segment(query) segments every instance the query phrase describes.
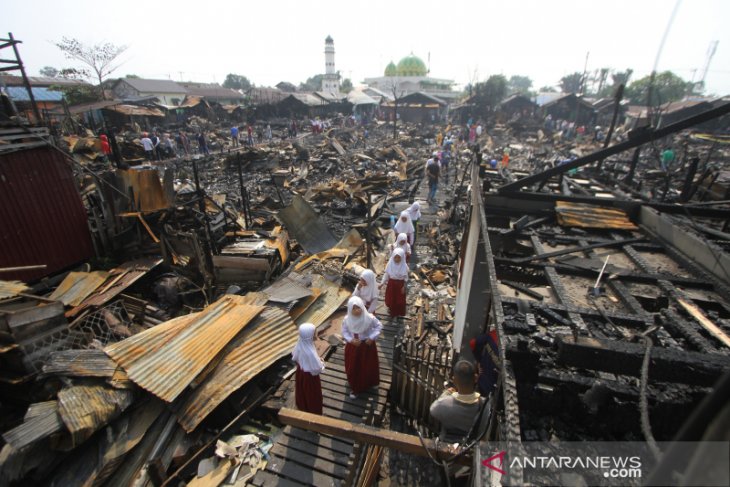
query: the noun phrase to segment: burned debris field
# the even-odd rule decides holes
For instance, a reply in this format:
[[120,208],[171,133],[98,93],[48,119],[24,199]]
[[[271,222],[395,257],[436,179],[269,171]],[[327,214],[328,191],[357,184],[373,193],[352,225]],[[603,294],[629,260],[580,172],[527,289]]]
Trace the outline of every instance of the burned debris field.
[[[299,85],[254,86],[233,75],[224,85],[130,77],[91,84],[68,78],[28,77],[12,34],[0,48],[12,74],[0,80],[0,486],[244,486],[637,485],[722,484],[725,478],[730,369],[730,99],[692,94],[670,102],[637,106],[623,98],[632,71],[607,73],[593,91],[521,92],[512,87],[487,103],[486,81],[459,92],[454,81],[430,76],[430,64],[411,54],[357,88],[334,70],[334,40],[325,39],[326,73]],[[509,461],[515,451],[579,444],[595,454],[602,444],[639,446],[648,453],[639,475],[611,484],[600,471],[550,473]],[[100,89],[94,101],[78,101],[76,89]],[[681,460],[676,444],[694,445]]]

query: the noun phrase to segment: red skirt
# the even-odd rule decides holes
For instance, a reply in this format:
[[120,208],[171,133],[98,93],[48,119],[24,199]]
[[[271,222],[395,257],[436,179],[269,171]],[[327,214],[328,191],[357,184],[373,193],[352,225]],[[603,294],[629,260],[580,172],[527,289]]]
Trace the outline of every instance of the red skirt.
[[387,283],[385,298],[385,302],[389,309],[389,313],[391,317],[400,316],[405,316],[406,310],[406,295],[403,291],[405,286],[405,281],[403,280],[389,279]]
[[345,347],[344,353],[345,359],[345,369],[348,382],[354,394],[358,394],[366,390],[379,384],[379,363],[377,347],[375,342],[368,346],[363,339],[358,347],[349,343]]
[[295,380],[295,400],[297,409],[314,414],[322,415],[322,397],[321,380],[319,375],[316,376],[304,371],[297,365]]

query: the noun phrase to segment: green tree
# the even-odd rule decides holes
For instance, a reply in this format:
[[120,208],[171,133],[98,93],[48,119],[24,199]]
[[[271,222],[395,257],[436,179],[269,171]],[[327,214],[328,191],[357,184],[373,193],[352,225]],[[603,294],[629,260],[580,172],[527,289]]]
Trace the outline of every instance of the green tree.
[[226,88],[234,89],[238,89],[246,91],[252,87],[252,83],[248,79],[246,76],[231,73],[226,76],[222,86]]
[[353,85],[350,79],[349,78],[345,78],[342,82],[340,88],[341,92],[344,93],[348,93],[353,90]]
[[504,99],[508,92],[508,82],[505,76],[501,75],[491,75],[485,82],[476,83],[474,87],[474,101],[477,106],[479,111],[486,115],[494,110],[498,103]]
[[539,92],[548,93],[554,93],[559,91],[553,86],[546,86],[548,85],[541,87],[539,90]]
[[98,83],[98,87],[101,97],[105,99],[105,94],[103,88],[103,82],[111,73],[119,67],[119,64],[115,64],[117,58],[128,48],[125,46],[120,46],[110,43],[97,44],[89,46],[85,45],[75,38],[71,38],[63,37],[56,45],[64,54],[67,58],[76,60],[82,63],[92,70],[92,76]]
[[59,72],[59,70],[51,66],[45,66],[39,70],[39,72],[41,76],[54,78],[58,76]]
[[560,81],[560,85],[562,92],[567,93],[579,93],[581,89],[583,80],[583,74],[579,72],[575,72],[573,73],[562,77]]
[[[670,71],[666,71],[659,73],[655,73],[644,77],[631,83],[627,88],[625,92],[625,96],[631,103],[640,105],[657,106],[666,103],[679,100],[691,91],[692,83],[686,81]],[[649,99],[649,93],[651,90],[651,99]]]
[[533,83],[531,79],[526,76],[514,75],[509,78],[508,85],[508,90],[510,94],[529,94]]
[[129,74],[125,75],[125,78],[130,79],[139,79],[140,77],[138,75],[134,74]]
[[322,74],[318,74],[309,78],[304,82],[299,84],[299,91],[320,91],[322,87],[322,82],[324,75]]
[[293,93],[297,91],[297,87],[293,84],[289,82],[285,81],[282,81],[275,86],[281,91],[289,93]]

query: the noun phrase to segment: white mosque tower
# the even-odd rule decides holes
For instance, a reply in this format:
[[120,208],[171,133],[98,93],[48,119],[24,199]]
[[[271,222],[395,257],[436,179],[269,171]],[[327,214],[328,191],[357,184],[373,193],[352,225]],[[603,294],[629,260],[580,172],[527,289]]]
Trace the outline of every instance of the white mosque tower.
[[322,80],[322,91],[330,93],[339,93],[339,76],[335,70],[335,55],[334,42],[331,36],[328,35],[325,41],[325,62],[326,68],[324,76]]

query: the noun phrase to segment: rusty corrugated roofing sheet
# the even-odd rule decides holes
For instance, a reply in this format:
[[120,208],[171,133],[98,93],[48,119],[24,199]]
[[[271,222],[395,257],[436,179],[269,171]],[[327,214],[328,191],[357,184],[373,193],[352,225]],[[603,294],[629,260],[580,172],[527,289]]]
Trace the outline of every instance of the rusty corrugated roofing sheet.
[[312,323],[317,327],[326,321],[351,295],[350,291],[341,288],[337,285],[320,276],[315,276],[315,281],[312,286],[323,291],[320,297],[296,319],[296,324],[299,325],[303,323]]
[[130,380],[164,400],[170,402],[177,398],[196,377],[237,334],[255,317],[260,313],[263,307],[248,303],[244,296],[226,295],[189,320],[181,326],[179,322],[166,328],[161,332],[157,331],[158,326],[105,348],[105,352],[124,368]]
[[298,335],[296,327],[287,313],[277,308],[266,308],[227,348],[227,352],[222,360],[202,384],[194,389],[186,396],[178,413],[178,421],[183,428],[189,432],[195,429],[199,423],[233,392],[238,389],[277,360],[291,352],[297,340]]
[[134,392],[126,389],[115,389],[97,385],[77,385],[62,389],[58,394],[58,412],[63,422],[71,434],[73,445],[78,445],[87,439],[96,431],[118,415],[132,404],[134,399]]
[[283,277],[264,289],[263,292],[268,295],[270,301],[278,303],[289,303],[312,295],[311,289],[306,288],[294,280],[288,277]]
[[334,236],[315,210],[299,195],[294,194],[291,205],[279,211],[276,216],[284,225],[288,231],[297,241],[308,254],[315,254],[331,248],[335,246],[337,242]]
[[117,268],[111,270],[105,282],[100,286],[80,304],[67,312],[67,316],[75,316],[81,311],[89,307],[100,306],[108,302],[134,283],[152,269],[161,263],[162,259],[147,258],[127,262]]
[[61,301],[68,306],[77,306],[87,297],[99,287],[107,278],[110,273],[103,271],[96,271],[92,272],[70,272],[49,297],[49,299]]
[[113,377],[119,366],[101,350],[91,349],[74,349],[54,352],[43,366],[42,370],[44,375],[53,375],[79,377]]
[[0,267],[11,267],[44,264],[47,268],[7,273],[3,273],[2,278],[30,282],[89,259],[93,253],[87,218],[70,165],[64,160],[64,156],[54,148],[43,147],[0,154]]
[[19,281],[4,281],[0,280],[0,300],[16,296],[20,293],[23,293],[30,288],[24,283]]

